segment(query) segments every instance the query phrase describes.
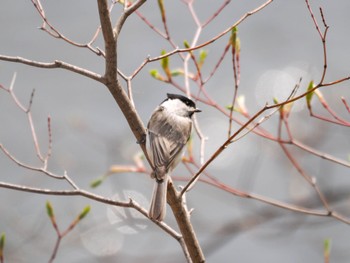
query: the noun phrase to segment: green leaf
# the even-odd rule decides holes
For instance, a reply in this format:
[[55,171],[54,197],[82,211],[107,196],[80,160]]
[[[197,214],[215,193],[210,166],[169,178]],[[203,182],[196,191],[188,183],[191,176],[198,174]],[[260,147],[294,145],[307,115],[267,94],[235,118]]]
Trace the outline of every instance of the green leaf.
[[233,110],[233,106],[231,105],[226,105],[225,108],[229,110]]
[[238,28],[236,27],[237,26],[233,27],[231,31],[232,33],[233,34],[234,34],[238,32]]
[[199,64],[202,65],[203,65],[206,58],[207,58],[208,52],[205,50],[200,50],[199,55]]
[[149,73],[150,73],[151,76],[157,79],[157,78],[159,75],[159,73],[157,69],[151,69]]
[[237,27],[233,27],[231,31],[231,35],[230,39],[231,45],[235,48],[236,48],[236,44],[237,40],[238,29]]
[[[311,108],[311,100],[314,94],[314,91],[311,92],[306,95],[307,108],[308,107],[310,110]],[[313,89],[314,87],[314,83],[313,81],[309,81],[311,82],[309,83],[307,91],[309,91]]]
[[331,239],[327,238],[329,239],[325,239],[324,242],[324,255],[327,257],[329,257],[331,249]]
[[205,50],[200,50],[200,61],[204,61],[206,59],[208,52]]
[[86,206],[82,212],[80,213],[78,218],[80,219],[78,220],[81,220],[88,214],[90,210],[90,206]]
[[173,70],[172,72],[171,70],[171,75],[174,76],[178,76],[183,74],[183,71],[179,70]]
[[153,69],[149,71],[150,75],[154,78],[158,80],[163,81],[164,79],[160,74],[157,69]]
[[[169,57],[165,57],[161,59],[161,65],[164,71],[168,70],[169,64]],[[166,53],[166,51],[164,50],[162,50],[161,55],[167,54]]]
[[185,48],[190,48],[190,45],[187,40],[184,40],[184,44]]
[[53,208],[50,202],[48,201],[47,200],[46,205],[47,213],[50,218],[53,218],[54,216]]
[[[161,58],[161,66],[163,70],[168,78],[169,80],[171,77],[171,72],[169,68],[169,60],[170,62],[169,56],[168,56]],[[163,79],[160,75],[156,77],[158,78],[156,79],[160,80],[164,80]],[[166,53],[166,51],[164,50],[162,50],[161,55],[165,55]]]
[[165,18],[165,10],[163,0],[158,0],[158,4],[161,14],[163,21]]
[[277,104],[279,103],[277,99],[277,98],[274,97],[273,100],[274,103]]
[[90,187],[95,188],[99,186],[101,183],[102,185],[103,179],[101,178],[97,178],[99,179],[96,179],[90,183]]
[[0,238],[0,256],[3,255],[3,251],[5,244],[5,233],[2,233],[1,237]]

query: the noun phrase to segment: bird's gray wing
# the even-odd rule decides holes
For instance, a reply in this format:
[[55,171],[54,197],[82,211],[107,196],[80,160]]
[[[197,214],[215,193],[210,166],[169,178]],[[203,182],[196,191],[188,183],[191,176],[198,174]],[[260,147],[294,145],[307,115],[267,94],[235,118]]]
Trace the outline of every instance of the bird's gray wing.
[[155,175],[158,180],[163,180],[166,173],[167,173],[178,155],[182,150],[186,142],[180,141],[169,141],[166,137],[161,135],[162,134],[157,134],[151,131],[149,131],[150,146],[152,151],[153,159],[153,164],[155,168]]
[[190,132],[191,126],[189,126],[189,130],[184,131],[172,126],[164,119],[152,117],[148,126],[150,146],[152,154],[153,164],[155,168],[155,176],[158,180],[162,180],[171,167],[173,162],[177,160],[174,159],[179,156],[188,139],[188,135]]

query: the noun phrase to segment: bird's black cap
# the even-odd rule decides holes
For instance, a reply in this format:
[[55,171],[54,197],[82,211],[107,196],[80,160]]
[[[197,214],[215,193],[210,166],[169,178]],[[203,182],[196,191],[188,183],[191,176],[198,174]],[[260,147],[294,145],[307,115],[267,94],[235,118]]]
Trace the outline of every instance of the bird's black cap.
[[167,93],[168,100],[169,99],[178,99],[180,100],[187,105],[196,109],[196,106],[194,102],[190,99],[189,98],[182,95],[177,94],[173,94]]

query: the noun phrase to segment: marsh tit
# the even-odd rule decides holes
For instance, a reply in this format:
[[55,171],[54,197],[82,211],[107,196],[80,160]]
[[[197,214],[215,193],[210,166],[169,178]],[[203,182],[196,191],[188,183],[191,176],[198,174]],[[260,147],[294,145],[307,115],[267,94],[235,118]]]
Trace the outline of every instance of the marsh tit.
[[190,99],[184,96],[175,94],[167,94],[167,98],[156,108],[152,114],[148,124],[149,150],[148,152],[154,168],[152,175],[155,179],[155,183],[149,213],[150,218],[160,221],[164,219],[166,212],[166,203],[168,178],[169,178],[171,172],[181,160],[184,147],[189,139],[192,127],[192,120],[191,118],[195,112],[201,112],[196,107],[195,103]]

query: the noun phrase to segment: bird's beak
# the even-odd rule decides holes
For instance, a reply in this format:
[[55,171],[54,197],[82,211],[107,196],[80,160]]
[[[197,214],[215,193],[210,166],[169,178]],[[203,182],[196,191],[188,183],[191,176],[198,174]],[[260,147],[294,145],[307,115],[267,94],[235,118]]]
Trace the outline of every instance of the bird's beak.
[[192,111],[194,112],[203,112],[199,109],[197,108]]

